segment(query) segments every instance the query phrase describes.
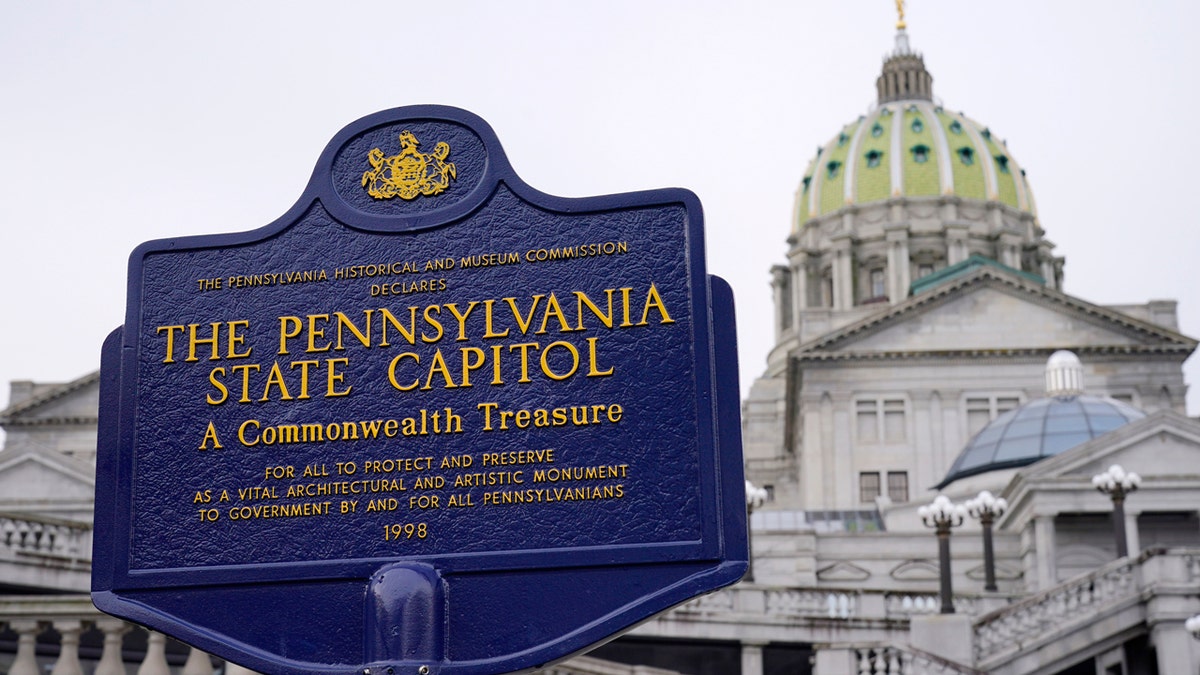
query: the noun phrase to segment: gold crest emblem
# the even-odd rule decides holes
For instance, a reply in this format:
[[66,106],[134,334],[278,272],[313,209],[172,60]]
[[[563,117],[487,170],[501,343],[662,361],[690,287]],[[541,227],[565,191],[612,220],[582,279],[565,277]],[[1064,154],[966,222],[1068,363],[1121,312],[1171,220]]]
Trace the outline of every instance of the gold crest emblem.
[[444,161],[450,153],[450,146],[444,142],[438,142],[431,153],[423,153],[418,150],[420,143],[410,131],[405,130],[399,134],[400,153],[386,157],[381,149],[373,148],[368,154],[367,159],[372,168],[364,173],[361,182],[371,196],[377,199],[388,199],[398,196],[404,200],[412,200],[419,195],[434,196],[444,191],[456,177],[456,164]]

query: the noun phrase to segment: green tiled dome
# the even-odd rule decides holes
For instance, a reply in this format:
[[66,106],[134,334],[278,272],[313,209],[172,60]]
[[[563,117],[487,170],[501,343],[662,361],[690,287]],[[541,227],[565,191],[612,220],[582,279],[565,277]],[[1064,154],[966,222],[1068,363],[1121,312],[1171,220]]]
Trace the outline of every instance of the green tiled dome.
[[895,51],[887,59],[877,83],[879,103],[872,112],[847,125],[818,150],[817,156],[809,163],[797,195],[797,228],[812,219],[826,216],[852,205],[863,205],[891,198],[953,196],[963,199],[996,202],[1036,216],[1033,198],[1023,172],[1002,141],[993,135],[988,128],[961,114],[944,109],[932,99],[932,78],[925,69],[922,57],[910,50],[904,30],[899,32]]
[[1003,143],[984,126],[967,117],[922,100],[906,100],[883,104],[866,116],[847,125],[825,144],[808,166],[797,196],[798,226],[812,218],[828,215],[850,205],[861,205],[896,197],[955,196],[966,199],[997,202],[1035,215],[1036,211],[1031,192],[1020,166]]

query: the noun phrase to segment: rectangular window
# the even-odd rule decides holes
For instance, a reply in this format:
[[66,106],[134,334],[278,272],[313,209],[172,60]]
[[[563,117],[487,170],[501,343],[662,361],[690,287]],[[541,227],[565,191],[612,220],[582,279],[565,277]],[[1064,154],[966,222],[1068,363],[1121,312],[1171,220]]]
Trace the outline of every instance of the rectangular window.
[[917,277],[918,279],[926,277],[931,275],[934,271],[934,266],[931,264],[919,264],[917,270]]
[[883,404],[884,410],[884,440],[889,443],[903,443],[906,438],[905,427],[904,402],[900,400],[884,400]]
[[1022,400],[1018,397],[1008,396],[990,396],[988,397],[972,397],[966,399],[965,406],[967,429],[967,436],[972,437],[991,421],[1002,414],[1020,406]]
[[857,439],[860,443],[902,443],[906,441],[906,429],[905,402],[901,399],[859,399],[855,404]]
[[857,440],[863,443],[877,443],[879,439],[877,416],[878,416],[878,403],[874,400],[861,400],[856,402]]
[[972,437],[980,431],[991,419],[991,409],[990,400],[986,398],[968,398],[966,402],[967,435]]
[[996,416],[1019,407],[1020,403],[1019,399],[1015,397],[1000,397],[996,399]]
[[887,481],[888,495],[892,502],[897,503],[903,503],[908,501],[908,481],[907,472],[887,472]]
[[874,503],[875,499],[881,494],[880,472],[861,472],[859,476],[860,490],[860,502],[865,503]]

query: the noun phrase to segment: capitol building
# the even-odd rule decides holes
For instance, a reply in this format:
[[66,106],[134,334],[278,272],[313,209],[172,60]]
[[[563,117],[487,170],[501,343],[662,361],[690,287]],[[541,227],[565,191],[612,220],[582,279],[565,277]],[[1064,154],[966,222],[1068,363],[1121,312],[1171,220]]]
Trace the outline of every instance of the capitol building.
[[[938,100],[932,75],[901,24],[875,83],[876,105],[835,132],[802,170],[781,261],[770,270],[774,314],[740,319],[774,335],[774,346],[742,407],[745,474],[749,485],[752,565],[743,582],[675,608],[590,653],[543,672],[575,675],[886,675],[917,674],[1172,675],[1200,672],[1200,639],[1188,630],[1188,619],[1200,613],[1200,420],[1186,416],[1183,365],[1199,344],[1179,331],[1175,301],[1158,299],[1135,305],[1096,305],[1063,292],[1064,263],[1051,240],[1054,224],[1040,221],[1032,185],[1000,132]],[[0,672],[16,675],[205,675],[246,670],[98,612],[88,600],[99,375],[94,372],[68,383],[14,382],[0,421],[7,437],[0,453]]]

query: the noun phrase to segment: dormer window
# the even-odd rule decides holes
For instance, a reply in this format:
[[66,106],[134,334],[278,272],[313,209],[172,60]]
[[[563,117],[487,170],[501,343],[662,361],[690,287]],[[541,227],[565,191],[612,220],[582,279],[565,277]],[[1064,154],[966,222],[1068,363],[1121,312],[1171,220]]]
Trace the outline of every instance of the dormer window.
[[949,126],[949,130],[953,133],[957,135],[961,135],[963,131],[961,123],[955,119]]
[[805,191],[807,191],[810,186],[812,180],[812,176],[806,176],[802,179],[802,183]]
[[956,153],[964,166],[971,166],[974,162],[974,152],[972,148],[963,146],[959,148]]
[[914,133],[919,133],[923,132],[924,127],[922,122],[920,118],[914,118],[911,124],[911,128]]
[[883,152],[873,149],[865,154],[866,163],[868,168],[875,168],[880,165],[883,154]]
[[986,128],[981,132],[981,134],[985,139],[990,140],[991,140],[991,134],[990,129]]
[[838,147],[844,146],[848,141],[850,137],[844,132],[839,135],[838,140]]
[[833,160],[828,163],[826,167],[827,171],[827,178],[831,180],[836,178],[838,174],[841,164],[838,160]]
[[913,161],[917,163],[925,163],[928,161],[930,148],[922,144],[911,147],[911,151],[913,156]]
[[995,160],[1000,172],[1006,174],[1010,172],[1008,164],[1008,157],[1003,155],[996,155]]
[[878,122],[872,126],[871,133],[872,137],[880,137],[883,133],[883,127]]

